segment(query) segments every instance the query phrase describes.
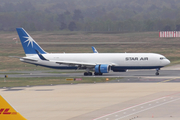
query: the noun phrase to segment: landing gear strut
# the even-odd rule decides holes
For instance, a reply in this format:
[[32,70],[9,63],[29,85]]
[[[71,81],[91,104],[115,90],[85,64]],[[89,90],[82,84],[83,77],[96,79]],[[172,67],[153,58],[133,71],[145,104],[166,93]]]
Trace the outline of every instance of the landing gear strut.
[[160,68],[157,68],[156,71],[155,75],[157,75],[158,77],[159,73]]

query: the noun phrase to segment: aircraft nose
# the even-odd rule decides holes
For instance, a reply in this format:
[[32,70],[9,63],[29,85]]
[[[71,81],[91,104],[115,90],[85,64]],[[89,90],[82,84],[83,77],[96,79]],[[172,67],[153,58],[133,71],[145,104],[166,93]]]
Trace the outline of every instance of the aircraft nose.
[[166,62],[167,65],[171,63],[170,60],[167,59]]

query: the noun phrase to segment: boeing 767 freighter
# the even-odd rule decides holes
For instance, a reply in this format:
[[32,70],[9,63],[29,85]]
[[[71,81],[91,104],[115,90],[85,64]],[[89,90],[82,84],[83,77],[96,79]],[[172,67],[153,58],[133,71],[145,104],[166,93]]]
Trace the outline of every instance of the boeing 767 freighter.
[[28,33],[22,28],[16,28],[18,34],[26,55],[26,57],[22,57],[21,56],[20,61],[27,63],[33,64],[38,66],[42,66],[50,68],[61,69],[83,69],[85,70],[84,75],[87,76],[96,75],[103,75],[103,73],[109,73],[110,71],[117,72],[125,72],[129,69],[155,69],[156,71],[155,75],[159,75],[159,69],[163,67],[171,63],[170,62],[165,56],[159,54],[153,53],[97,53],[99,54],[93,53],[48,53],[44,51]]

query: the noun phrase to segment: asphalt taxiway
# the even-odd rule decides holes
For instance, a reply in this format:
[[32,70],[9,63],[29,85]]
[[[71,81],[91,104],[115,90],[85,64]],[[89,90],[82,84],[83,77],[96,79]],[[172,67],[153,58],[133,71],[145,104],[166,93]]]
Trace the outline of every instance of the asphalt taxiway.
[[[149,119],[158,120],[180,120],[180,113],[179,115],[180,108],[180,70],[169,70],[161,70],[159,76],[154,75],[155,71],[151,70],[129,71],[125,73],[112,73],[106,74],[102,77],[123,77],[120,82],[118,79],[110,82],[111,83],[85,84],[57,85],[53,86],[42,86],[26,87],[4,88],[0,88],[0,94],[20,112],[23,116],[29,120],[41,120],[39,119],[48,120],[151,120]],[[8,74],[8,77],[43,77],[50,76],[57,77],[61,76],[66,77],[73,76],[82,76],[82,73],[75,73],[71,74],[67,73],[49,73],[42,71],[24,71],[23,74],[20,70],[18,74]],[[4,77],[3,73],[1,73],[0,77]]]
[[[104,74],[101,76],[85,76],[88,77],[146,77],[151,78],[149,77],[164,78],[169,78],[180,77],[180,70],[162,70],[160,71],[160,75],[158,76],[155,75],[155,70],[130,70],[127,72],[112,72]],[[0,72],[0,78],[2,78],[6,75],[8,75],[8,77],[14,77],[18,78],[25,77],[84,77],[83,72],[74,73],[70,73],[67,71],[57,71],[57,73],[53,73],[52,71],[12,71],[10,72]]]

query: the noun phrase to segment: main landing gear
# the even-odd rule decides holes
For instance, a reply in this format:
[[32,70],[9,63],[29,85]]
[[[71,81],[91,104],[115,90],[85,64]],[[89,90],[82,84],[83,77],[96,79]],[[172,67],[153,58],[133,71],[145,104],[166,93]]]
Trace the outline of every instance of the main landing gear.
[[84,72],[84,76],[92,76],[92,72]]
[[157,68],[156,71],[155,75],[157,75],[158,77],[159,73],[160,68]]
[[[93,75],[92,72],[84,72],[84,76],[92,76]],[[104,74],[102,73],[98,73],[94,72],[94,73],[95,76],[99,75],[100,76]]]

